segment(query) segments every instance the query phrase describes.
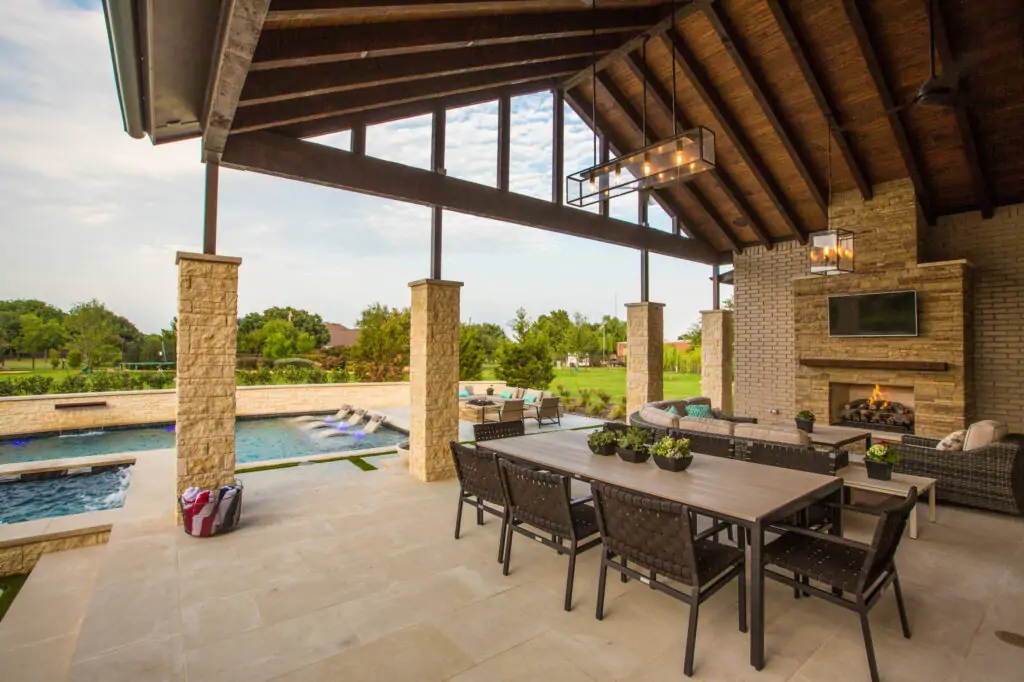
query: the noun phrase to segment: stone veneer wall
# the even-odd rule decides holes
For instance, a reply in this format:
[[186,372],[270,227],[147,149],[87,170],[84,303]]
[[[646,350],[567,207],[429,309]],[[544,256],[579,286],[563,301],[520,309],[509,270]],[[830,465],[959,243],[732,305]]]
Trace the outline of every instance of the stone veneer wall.
[[664,303],[626,303],[627,313],[627,413],[632,414],[640,410],[645,403],[663,400]]
[[923,249],[923,258],[933,262],[965,257],[974,266],[973,279],[973,377],[975,412],[978,419],[992,419],[1006,423],[1011,432],[1024,433],[1024,203],[996,208],[993,218],[984,221],[978,211],[940,218],[936,227],[930,230]]
[[701,393],[710,399],[713,406],[728,414],[733,414],[734,331],[734,312],[729,310],[702,311],[702,360]]
[[31,572],[42,554],[93,546],[107,543],[110,533],[110,526],[62,534],[52,534],[33,539],[29,541],[20,540],[9,543],[0,542],[0,577]]

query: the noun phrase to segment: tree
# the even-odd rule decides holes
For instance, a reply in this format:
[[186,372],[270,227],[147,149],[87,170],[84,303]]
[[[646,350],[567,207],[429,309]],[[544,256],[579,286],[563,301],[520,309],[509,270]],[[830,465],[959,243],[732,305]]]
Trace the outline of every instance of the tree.
[[482,369],[484,358],[484,351],[479,341],[479,331],[475,326],[462,324],[460,328],[459,351],[459,380],[464,381],[479,379],[482,377]]
[[63,311],[45,302],[33,299],[12,299],[10,300],[0,301],[0,313],[12,313],[16,318],[26,314],[32,314],[37,316],[40,320],[47,321],[51,320],[61,323],[66,315]]
[[694,322],[688,329],[688,330],[679,336],[677,340],[689,341],[689,349],[701,348],[702,342],[702,326],[700,322]]
[[572,339],[574,335],[574,324],[567,311],[563,310],[555,310],[547,314],[541,315],[529,329],[529,333],[541,334],[546,337],[554,359],[560,358],[564,359],[566,355],[577,352],[572,343]]
[[375,303],[363,310],[358,325],[361,331],[358,343],[352,348],[352,358],[355,363],[357,375],[364,381],[389,381],[400,380],[409,361],[411,320],[409,308],[398,309]]
[[615,353],[618,342],[625,342],[627,339],[627,326],[625,321],[619,318],[613,316],[605,315],[602,319],[597,332],[602,335],[601,340],[603,351],[607,353]]
[[67,359],[68,367],[74,371],[82,367],[83,355],[81,351],[76,349],[73,349],[68,352]]
[[34,372],[36,356],[61,344],[63,340],[63,331],[59,322],[53,319],[43,320],[33,313],[20,315],[19,322],[20,332],[15,341],[16,348],[21,352],[30,354],[32,363],[32,369]]
[[71,337],[70,347],[80,351],[86,363],[91,366],[98,365],[115,360],[120,353],[115,317],[102,302],[94,299],[88,302],[76,304],[70,311],[66,319],[65,326]]
[[60,365],[60,352],[55,349],[50,348],[48,352],[48,360],[50,364],[52,369],[56,370]]
[[298,332],[310,335],[313,339],[313,345],[310,350],[326,346],[330,340],[330,334],[321,316],[304,310],[290,307],[271,307],[260,313],[251,313],[240,319],[238,323],[238,336],[239,350],[248,353],[262,353],[262,341],[267,337],[259,335],[262,328],[271,321],[278,320],[291,323]]
[[524,308],[519,308],[516,312],[516,317],[507,324],[512,329],[514,342],[522,342],[533,328],[533,323],[528,317]]
[[514,386],[546,390],[554,378],[554,368],[549,344],[543,335],[534,335],[528,334],[521,342],[505,342],[498,350],[496,356],[497,363],[496,376]]
[[478,341],[489,361],[493,361],[496,351],[501,344],[507,340],[507,336],[499,325],[492,323],[480,323],[482,324],[470,325],[476,328]]

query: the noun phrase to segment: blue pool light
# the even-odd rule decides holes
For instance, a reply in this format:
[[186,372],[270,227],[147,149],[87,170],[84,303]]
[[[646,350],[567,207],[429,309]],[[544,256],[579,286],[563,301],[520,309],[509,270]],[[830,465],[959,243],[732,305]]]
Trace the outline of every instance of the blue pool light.
[[363,439],[366,435],[364,432],[360,431],[353,433],[355,439],[359,440]]
[[28,440],[14,440],[12,444],[19,447],[28,444]]
[[168,432],[174,432],[175,430],[175,425],[169,425],[171,426],[168,426],[164,429]]
[[325,423],[334,423],[334,421],[333,417],[326,417],[324,420]]
[[348,426],[348,424],[344,422],[340,422],[338,426],[338,430],[341,431],[347,430]]

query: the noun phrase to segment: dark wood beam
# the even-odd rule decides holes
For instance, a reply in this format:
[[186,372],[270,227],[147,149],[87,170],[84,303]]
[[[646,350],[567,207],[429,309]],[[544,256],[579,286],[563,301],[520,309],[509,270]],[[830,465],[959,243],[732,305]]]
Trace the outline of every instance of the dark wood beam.
[[501,67],[523,65],[592,55],[593,50],[602,55],[621,43],[624,34],[606,34],[593,38],[589,36],[437,51],[412,59],[405,55],[353,60],[342,64],[334,63],[251,72],[247,77],[239,106],[245,106],[356,89],[369,86],[418,80],[422,78],[467,73]]
[[217,40],[207,83],[202,119],[203,157],[205,161],[216,164],[225,146],[238,106],[242,90],[262,31],[262,27],[270,5],[270,0],[226,0],[221,6]]
[[556,85],[553,79],[530,81],[500,88],[478,90],[455,95],[441,96],[383,108],[365,110],[277,128],[273,130],[288,137],[305,138],[335,133],[353,128],[359,125],[370,126],[430,114],[439,106],[446,109],[451,109],[475,105],[496,100],[505,92],[513,97],[550,90]]
[[651,7],[612,10],[468,17],[421,21],[406,21],[325,27],[295,28],[267,31],[262,37],[256,50],[252,70],[259,70],[428,51],[519,42],[525,40],[547,40],[575,36],[643,30],[655,22],[658,15]]
[[678,23],[695,11],[696,7],[692,0],[683,0],[677,4],[674,14],[670,8],[662,8],[660,18],[642,31],[623,43],[616,49],[597,59],[585,69],[565,80],[562,85],[563,89],[568,90],[592,79],[593,67],[599,72],[637,50],[649,39],[658,35],[673,27],[673,22]]
[[852,148],[847,132],[843,130],[844,122],[822,84],[825,80],[820,75],[821,69],[812,62],[812,54],[807,45],[797,31],[789,15],[785,0],[767,0],[768,5],[784,38],[821,113],[831,130],[834,141],[864,201],[872,198],[873,190],[861,163],[857,158]]
[[358,156],[343,150],[265,132],[231,136],[223,157],[224,165],[237,170],[247,170],[402,201],[441,208],[475,216],[533,227],[571,236],[582,237],[709,264],[717,263],[720,259],[718,252],[695,240],[676,237],[669,233],[616,220],[541,199],[503,191],[480,184],[368,156]]
[[[549,11],[552,4],[549,0],[311,0],[274,0],[273,8],[268,17],[269,25],[284,25],[288,22],[331,21],[365,21],[368,14],[394,21],[409,16],[422,16],[425,9],[438,16],[457,15],[464,16],[471,12],[491,14],[513,11]],[[575,2],[576,7],[582,6],[579,2]]]
[[753,146],[720,97],[701,66],[677,31],[672,30],[663,35],[662,39],[666,47],[670,52],[698,95],[714,116],[720,129],[729,139],[782,217],[788,229],[800,243],[806,243],[808,230],[798,222],[798,218],[788,199],[768,170],[763,160],[753,149]]
[[[584,106],[584,99],[577,88],[565,93],[565,98],[581,120],[599,135],[601,163],[608,163],[612,154],[619,155],[625,154],[633,148],[615,133],[614,129],[599,112],[595,121],[591,114],[591,108]],[[695,228],[696,223],[675,197],[663,189],[653,190],[653,196],[660,206],[668,215],[678,218],[681,229],[687,237],[703,244],[710,248],[715,248]],[[600,214],[608,218],[610,211],[610,201],[606,198],[600,202]]]
[[566,178],[564,166],[564,135],[565,131],[564,118],[564,92],[559,88],[554,88],[552,92],[553,112],[552,137],[552,202],[560,205],[564,203],[564,194]]
[[498,125],[497,156],[497,188],[504,191],[509,191],[510,175],[511,137],[511,98],[503,94],[498,101]]
[[[976,143],[969,111],[962,97],[958,97],[953,107],[957,126],[973,188],[975,200],[983,218],[988,219],[994,215],[994,207],[989,188],[982,165]],[[944,77],[948,84],[960,91],[962,83],[950,81],[960,74],[955,73],[955,60],[946,26],[945,18],[941,2],[933,2],[934,14],[935,44]]]
[[935,215],[931,196],[920,169],[921,168],[911,144],[876,50],[856,0],[843,0],[846,15],[855,35],[856,41],[889,122],[897,147],[917,194],[917,202],[928,225],[935,225]]
[[[625,62],[635,77],[641,80],[646,78],[648,86],[650,100],[656,105],[671,119],[674,115],[678,130],[683,131],[694,127],[677,105],[674,112],[672,108],[673,99],[671,94],[660,82],[639,54],[632,53]],[[753,209],[723,169],[717,167],[709,172],[709,174],[743,218],[759,242],[769,249],[774,247],[759,219],[755,218]]]
[[[695,201],[708,216],[719,234],[730,243],[736,251],[742,250],[742,245],[735,233],[728,229],[722,217],[709,201],[705,198],[697,187],[684,183],[678,183],[672,187],[678,189]],[[599,84],[611,98],[622,112],[635,133],[643,137],[644,133],[644,127],[641,115],[614,82],[608,72],[599,72],[597,79]],[[647,128],[646,134],[650,144],[669,136],[655,134],[652,128]]]
[[496,69],[456,75],[422,79],[409,83],[398,83],[364,88],[356,90],[246,107],[236,114],[232,129],[234,133],[248,132],[331,117],[357,111],[391,106],[419,100],[447,96],[475,90],[486,90],[517,83],[548,79],[574,71],[586,58],[572,59]]

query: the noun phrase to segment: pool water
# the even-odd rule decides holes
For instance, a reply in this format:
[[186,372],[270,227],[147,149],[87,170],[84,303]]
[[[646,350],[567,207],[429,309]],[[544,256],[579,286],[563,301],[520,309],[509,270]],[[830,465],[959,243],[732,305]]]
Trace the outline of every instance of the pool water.
[[61,516],[118,508],[122,506],[130,482],[131,466],[92,474],[73,475],[34,481],[22,481],[0,484],[0,525],[16,523],[42,518]]
[[[236,463],[246,463],[340,452],[363,450],[395,445],[409,438],[406,434],[383,426],[373,434],[363,433],[360,427],[308,431],[286,418],[263,419],[236,422]],[[169,427],[116,430],[0,441],[0,464],[173,448],[175,444],[174,426]],[[338,434],[333,437],[323,437],[327,433]]]

